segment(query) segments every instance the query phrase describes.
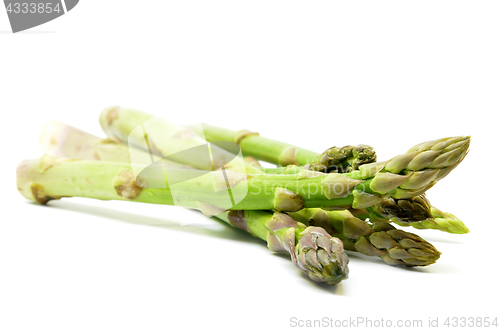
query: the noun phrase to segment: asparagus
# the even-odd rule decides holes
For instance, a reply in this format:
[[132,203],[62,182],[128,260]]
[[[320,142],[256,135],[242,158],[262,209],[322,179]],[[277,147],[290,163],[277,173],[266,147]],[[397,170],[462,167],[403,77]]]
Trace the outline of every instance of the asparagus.
[[393,220],[395,224],[402,226],[411,226],[417,229],[434,229],[450,233],[457,234],[462,234],[469,233],[469,230],[461,220],[454,215],[450,213],[444,212],[434,207],[431,207],[431,211],[433,218],[423,221],[411,223],[403,223],[396,220]]
[[204,123],[202,126],[205,139],[209,141],[229,141],[239,144],[244,154],[249,155],[261,160],[281,166],[313,164],[312,170],[317,171],[328,169],[332,172],[349,172],[353,170],[357,170],[360,165],[376,161],[376,154],[372,147],[365,145],[337,147],[332,147],[320,154],[295,146],[282,142],[260,136],[258,133],[247,130],[234,131],[232,130],[213,126]]
[[265,211],[231,211],[216,215],[216,217],[267,242],[269,249],[276,252],[288,252],[297,268],[307,274],[310,279],[319,282],[324,282],[330,285],[336,284],[348,276],[348,258],[344,251],[342,242],[338,239],[331,236],[322,228],[309,226],[297,222],[286,214],[278,212],[274,213]]
[[[363,199],[368,186],[361,186],[358,191],[350,192],[363,181],[336,174],[321,174],[310,176],[302,174],[290,175],[247,175],[222,169],[212,172],[184,169],[169,169],[161,163],[156,163],[143,169],[136,178],[132,170],[133,165],[126,163],[99,161],[76,160],[46,156],[39,159],[23,161],[18,167],[18,186],[22,194],[29,199],[41,202],[58,197],[92,197],[104,200],[112,199],[161,204],[180,205],[193,208],[200,208],[200,204],[216,210],[263,210],[296,211],[305,207],[310,208],[318,207],[334,208],[354,205]],[[235,195],[244,197],[237,201],[232,200]],[[165,178],[167,171],[169,175]]]
[[[395,174],[407,175],[411,174],[412,178],[400,188],[410,191],[415,191],[421,188],[423,181],[430,185],[443,178],[460,163],[467,154],[470,143],[470,136],[458,136],[424,142],[413,147],[405,154],[400,155],[388,161],[374,164],[382,166],[379,171]],[[312,155],[317,155],[313,152],[281,142],[262,137],[255,133],[247,134],[248,130],[235,131],[203,124],[204,135],[207,140],[233,141],[240,144],[243,153],[282,166],[284,162],[276,162],[276,155],[280,155],[279,151],[283,150],[282,146],[287,146],[286,150],[295,149],[307,157],[297,159],[293,162],[286,163],[293,166],[282,170],[270,170],[272,171],[288,173],[301,171],[295,165],[307,165],[314,161]],[[360,145],[356,147],[349,146],[339,149],[328,150],[321,154],[319,163],[328,165],[328,160],[332,159],[334,164],[340,164],[339,168],[343,168],[345,173],[357,168],[374,169],[372,166],[376,156],[375,152],[369,146]],[[412,192],[399,191],[399,199],[419,195]],[[244,140],[253,140],[252,144],[246,145]],[[309,170],[317,171],[318,170],[309,166]],[[347,166],[341,162],[348,162]],[[322,161],[321,158],[328,159]]]
[[424,239],[414,234],[401,230],[397,229],[388,223],[375,223],[371,225],[364,221],[355,217],[348,211],[327,211],[319,209],[302,209],[304,210],[288,214],[298,221],[310,226],[318,226],[322,227],[333,236],[342,240],[345,249],[358,252],[365,255],[372,256],[378,256],[386,263],[392,265],[402,265],[411,267],[420,266],[426,266],[435,263],[441,253],[431,244]]
[[[219,210],[265,210],[272,209],[286,211],[295,211],[305,207],[318,207],[348,204],[353,199],[349,198],[328,199],[324,192],[328,192],[328,183],[324,184],[328,179],[326,175],[310,178],[303,178],[298,175],[255,175],[251,176],[224,170],[209,172],[184,169],[168,169],[161,163],[156,163],[144,169],[136,179],[130,163],[65,159],[45,155],[39,159],[23,161],[18,167],[18,188],[25,197],[42,203],[58,197],[89,197],[104,200],[124,200],[159,204],[178,205],[199,209],[201,204],[207,208]],[[243,194],[244,198],[239,201],[232,201],[232,197]],[[298,194],[301,190],[305,190],[303,194]],[[170,175],[165,178],[166,171]]]

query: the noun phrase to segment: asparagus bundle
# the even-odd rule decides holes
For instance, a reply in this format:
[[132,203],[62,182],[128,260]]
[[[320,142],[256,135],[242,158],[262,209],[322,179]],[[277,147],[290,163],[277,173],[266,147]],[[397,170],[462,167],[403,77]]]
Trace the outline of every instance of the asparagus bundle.
[[[387,236],[387,231],[395,229],[389,225],[375,231],[365,222],[351,215],[348,211],[338,212],[331,211],[323,212],[319,209],[303,209],[303,212],[289,214],[295,219],[307,225],[322,227],[332,236],[340,239],[346,248],[364,254],[381,256],[383,260],[390,264],[397,264],[409,266],[424,266],[429,264],[439,257],[439,252],[421,238],[418,241],[427,247],[433,248],[426,251],[430,257],[420,254],[395,255],[398,250],[405,249],[414,252],[416,244],[410,247],[407,240],[403,241],[404,247],[398,244],[392,243],[392,246],[367,249],[363,241],[379,243],[375,240],[382,235]],[[48,153],[53,150],[66,151],[66,155],[57,153],[61,156],[69,156],[86,159],[94,159],[94,153],[87,153],[88,148],[76,148],[82,145],[74,141],[57,139],[60,135],[60,130],[44,130],[41,137],[41,141],[53,141],[49,149],[46,144],[42,144],[43,151]],[[245,215],[247,220],[264,220],[276,217],[283,218],[285,214],[262,211],[234,211],[228,215],[240,215],[239,220]],[[77,135],[87,141],[100,141],[99,138],[62,123],[58,123],[57,128],[63,128],[66,136]],[[125,151],[116,144],[115,150],[111,150],[106,159],[110,161],[126,159]],[[258,230],[269,229],[273,226],[267,226],[258,228],[243,226],[239,226],[240,222],[229,222],[234,226],[242,228],[259,237]],[[416,238],[416,236],[403,231],[393,231],[388,234],[398,234],[399,240]],[[265,239],[263,235],[259,236],[268,242],[270,249],[274,250],[269,233]],[[215,217],[228,221],[227,212],[215,215]],[[393,260],[397,256],[405,256],[405,260]],[[356,210],[355,212],[367,214],[368,210]],[[383,232],[384,234],[371,235],[376,232]],[[414,201],[420,201],[425,198],[421,198]],[[386,210],[393,207],[388,206]],[[267,221],[261,223],[266,225]]]
[[[285,144],[274,144],[270,141],[254,138],[250,146],[260,149],[259,153],[247,153],[248,147],[242,149],[244,154],[269,161],[264,157],[274,151],[274,160],[279,164],[298,164],[313,163],[308,167],[290,166],[281,174],[264,169],[253,160],[246,161],[229,145],[208,143],[194,131],[183,128],[145,113],[125,108],[111,107],[102,112],[100,119],[101,125],[110,138],[103,140],[59,123],[52,123],[47,130],[54,136],[50,139],[41,140],[43,148],[48,154],[39,159],[22,161],[17,170],[18,190],[27,198],[42,203],[55,199],[76,196],[108,200],[112,199],[161,204],[180,205],[201,210],[266,241],[270,250],[288,252],[296,266],[314,280],[334,285],[347,277],[348,269],[344,247],[368,255],[380,256],[387,264],[411,266],[425,266],[435,262],[440,254],[433,246],[420,237],[392,227],[387,220],[417,220],[412,215],[418,215],[423,220],[431,206],[422,194],[461,162],[467,153],[469,145],[469,137],[447,138],[419,144],[406,153],[384,162],[375,162],[376,156],[372,148],[364,145],[332,148],[320,155]],[[448,222],[435,223],[437,228],[452,228],[449,215],[432,209],[433,214]],[[249,132],[241,132],[233,141],[239,143],[258,136]],[[413,227],[431,227],[427,218]],[[268,143],[267,150],[260,145],[263,141]],[[362,218],[370,219],[372,225]]]

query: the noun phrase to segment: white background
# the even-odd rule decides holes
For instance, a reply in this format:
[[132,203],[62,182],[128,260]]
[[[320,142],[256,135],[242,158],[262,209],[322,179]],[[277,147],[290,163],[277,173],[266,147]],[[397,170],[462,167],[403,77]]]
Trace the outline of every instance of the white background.
[[[83,1],[61,18],[19,34],[11,34],[6,12],[0,9],[0,90],[2,173],[0,240],[0,330],[162,330],[199,329],[284,330],[290,328],[290,319],[346,319],[360,317],[390,320],[438,318],[441,326],[446,317],[498,317],[498,176],[498,115],[500,103],[500,6],[498,1],[365,1],[345,2],[321,1]],[[176,207],[69,199],[38,206],[26,201],[15,189],[15,167],[22,159],[39,157],[38,135],[43,124],[54,118],[102,136],[97,119],[102,108],[115,104],[138,108],[180,123],[207,122],[238,129],[248,129],[320,152],[333,145],[365,143],[376,147],[380,160],[387,159],[422,141],[454,135],[472,135],[471,152],[461,165],[427,194],[433,204],[460,217],[472,232],[466,235],[451,235],[432,230],[412,230],[433,243],[444,254],[435,265],[419,269],[394,268],[376,260],[351,255],[349,279],[334,287],[317,285],[301,274],[285,256],[273,254],[257,239],[191,211]],[[194,224],[180,227],[183,217]]]

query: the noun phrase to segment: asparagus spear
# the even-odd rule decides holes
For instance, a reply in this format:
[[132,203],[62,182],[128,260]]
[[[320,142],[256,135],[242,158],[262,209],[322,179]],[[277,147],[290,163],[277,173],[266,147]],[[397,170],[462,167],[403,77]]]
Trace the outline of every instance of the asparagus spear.
[[[412,175],[410,179],[400,187],[395,197],[399,199],[403,199],[420,195],[414,193],[423,187],[425,181],[430,187],[439,180],[443,178],[461,162],[467,153],[470,143],[470,136],[461,136],[457,137],[444,138],[426,142],[414,146],[405,154],[400,155],[386,162],[372,163],[376,153],[367,146],[361,145],[357,147],[347,146],[342,149],[334,149],[332,158],[327,151],[320,156],[319,164],[328,164],[328,160],[332,159],[335,164],[348,162],[347,172],[360,168],[370,169],[381,172],[404,175]],[[216,140],[233,141],[239,143],[243,153],[279,165],[284,163],[272,161],[278,154],[277,150],[282,150],[281,146],[287,146],[286,150],[295,149],[307,157],[297,159],[293,162],[285,163],[291,165],[295,164],[304,165],[311,163],[313,152],[270,139],[262,137],[255,133],[251,134],[243,134],[249,130],[235,131],[203,124],[204,134],[207,140]],[[298,167],[285,168],[284,173],[291,173],[300,171]],[[252,144],[246,145],[245,140],[252,140]],[[318,169],[309,167],[309,170],[317,171]],[[366,161],[364,165],[358,165]],[[382,166],[378,170],[376,166]],[[347,168],[344,163],[343,169]],[[320,158],[328,159],[326,161]]]
[[308,275],[311,280],[333,285],[348,277],[348,258],[344,251],[342,242],[338,239],[331,236],[322,228],[318,227],[307,226],[294,220],[286,214],[278,212],[274,213],[265,211],[231,211],[216,215],[216,217],[261,239],[266,241],[270,250],[277,252],[288,252],[297,267]]
[[[199,209],[201,204],[212,207],[221,211],[229,209],[235,210],[246,209],[260,210],[273,209],[285,211],[296,211],[306,206],[315,207],[341,205],[351,202],[351,198],[328,199],[324,192],[328,192],[328,186],[322,183],[328,179],[326,175],[310,178],[302,178],[298,175],[257,175],[249,176],[244,174],[221,170],[210,172],[182,169],[169,169],[160,163],[144,168],[136,181],[131,164],[114,162],[78,160],[53,157],[46,155],[39,159],[23,161],[18,167],[17,172],[19,190],[25,197],[42,203],[58,197],[89,197],[104,200],[125,200],[160,204],[179,205]],[[232,201],[231,194],[233,198],[237,193],[245,197],[240,201]],[[165,180],[165,174],[168,170],[169,176]],[[298,194],[301,190],[305,190],[302,195]],[[173,195],[172,189],[176,189]]]
[[258,159],[281,166],[296,165],[314,164],[311,170],[320,171],[328,169],[332,172],[349,172],[353,170],[357,170],[360,165],[376,161],[376,154],[372,147],[364,145],[337,147],[331,147],[321,154],[282,142],[260,136],[258,133],[247,130],[234,131],[232,130],[214,126],[204,123],[202,126],[205,139],[209,141],[230,141],[239,144],[245,154],[256,157]]
[[[420,195],[451,172],[465,157],[469,149],[470,141],[470,136],[461,136],[457,137],[444,138],[421,143],[409,149],[407,153],[396,156],[388,161],[364,164],[357,167],[365,174],[372,173],[383,175],[384,179],[392,178],[397,179],[393,175],[407,176],[411,177],[397,188],[394,197],[398,199],[405,199]],[[251,148],[244,148],[243,140],[234,138],[235,131],[219,128],[204,124],[204,134],[207,139],[229,140],[239,142],[243,153],[266,160],[263,155],[269,159],[274,155],[273,145],[280,146],[284,143],[261,137],[264,141],[253,138],[254,142]],[[294,166],[285,169],[283,173],[292,173],[301,172],[300,168]],[[307,160],[301,160],[300,165],[305,165]],[[257,136],[252,134],[248,139]],[[359,155],[365,155],[370,153],[362,153]],[[364,157],[367,161],[371,158]],[[256,149],[260,152],[255,153]],[[312,152],[308,151],[310,156]]]
[[318,154],[286,143],[277,141],[262,137],[257,133],[248,130],[234,131],[227,129],[211,126],[207,124],[202,124],[203,132],[207,141],[230,141],[239,144],[245,154],[252,156],[260,160],[280,165],[299,164],[306,164],[318,160]]
[[[396,174],[408,174],[420,171],[419,175],[414,175],[413,179],[404,185],[407,190],[417,190],[420,186],[421,181],[426,180],[430,183],[445,177],[466,156],[470,142],[470,136],[458,136],[460,137],[443,138],[422,143],[413,147],[405,154],[400,155],[384,163],[384,171]],[[278,141],[262,137],[256,133],[244,134],[249,130],[234,131],[209,125],[203,124],[205,138],[209,141],[213,140],[232,141],[239,143],[243,153],[279,165],[305,165],[314,162],[318,157],[316,153]],[[333,148],[333,152],[328,150],[321,154],[318,162],[322,165],[327,165],[330,158],[336,164],[344,162],[348,162],[347,170],[354,170],[361,167],[358,163],[363,163],[367,167],[371,167],[363,162],[372,163],[376,157],[375,153],[369,146],[361,145],[356,147],[348,146],[341,149]],[[287,146],[286,150],[294,149],[307,157],[293,158],[294,162],[276,162],[276,155],[280,155],[278,151],[284,150],[281,146]],[[435,174],[437,168],[447,168]],[[244,140],[252,140],[252,144],[247,144]],[[416,196],[407,194],[407,197]],[[332,152],[332,158],[328,154]],[[315,171],[320,170],[308,168]],[[406,195],[401,192],[401,196]]]
[[345,249],[358,252],[365,255],[372,256],[378,256],[387,263],[391,265],[418,266],[426,266],[435,263],[441,253],[435,249],[435,247],[424,239],[416,235],[396,228],[385,222],[375,223],[370,226],[367,222],[355,217],[348,211],[327,211],[319,209],[303,209],[300,211],[288,214],[298,221],[311,226],[319,226],[325,228],[328,233],[342,240]]
[[393,220],[397,225],[404,226],[411,226],[417,229],[434,229],[455,234],[462,234],[469,233],[469,230],[461,220],[454,215],[450,213],[444,212],[434,207],[431,207],[431,211],[433,218],[418,222],[410,223],[403,223],[397,220]]

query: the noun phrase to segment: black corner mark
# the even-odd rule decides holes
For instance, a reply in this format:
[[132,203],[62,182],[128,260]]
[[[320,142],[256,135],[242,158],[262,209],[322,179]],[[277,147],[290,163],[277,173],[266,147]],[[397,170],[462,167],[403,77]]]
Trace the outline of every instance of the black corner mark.
[[65,2],[67,11],[69,11],[75,7],[79,1],[80,0],[64,0]]
[[13,33],[29,29],[36,26],[40,25],[55,19],[63,15],[75,7],[80,0],[4,0],[5,6]]

